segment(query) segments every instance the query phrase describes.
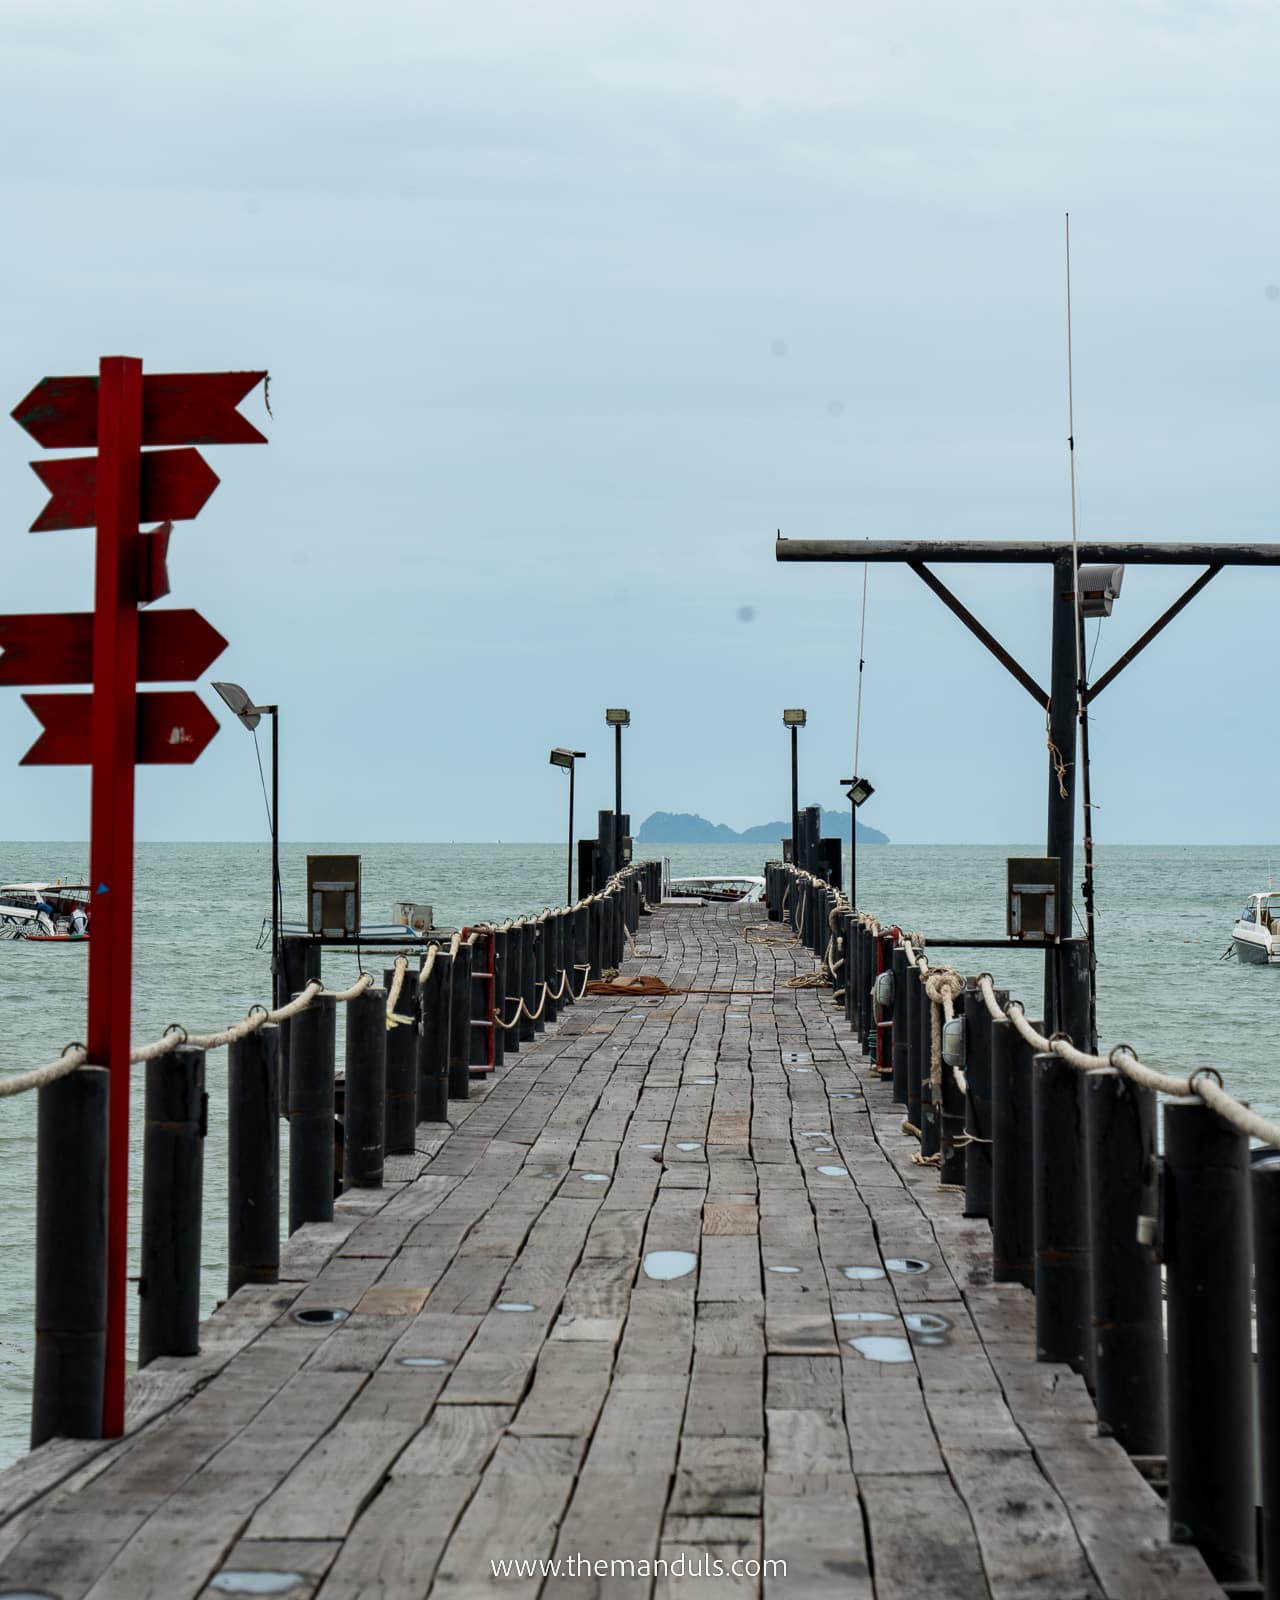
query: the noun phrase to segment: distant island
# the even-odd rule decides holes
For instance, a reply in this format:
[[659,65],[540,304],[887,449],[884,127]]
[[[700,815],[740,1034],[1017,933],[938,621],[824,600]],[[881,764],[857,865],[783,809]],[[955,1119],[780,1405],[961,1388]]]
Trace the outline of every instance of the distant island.
[[[739,832],[721,823],[713,823],[697,814],[659,812],[652,814],[643,821],[635,837],[638,844],[777,844],[791,833],[791,821],[777,821],[755,826]],[[821,834],[825,837],[838,837],[848,841],[850,833],[850,811],[822,809]],[[886,834],[858,822],[857,839],[860,844],[888,844]]]

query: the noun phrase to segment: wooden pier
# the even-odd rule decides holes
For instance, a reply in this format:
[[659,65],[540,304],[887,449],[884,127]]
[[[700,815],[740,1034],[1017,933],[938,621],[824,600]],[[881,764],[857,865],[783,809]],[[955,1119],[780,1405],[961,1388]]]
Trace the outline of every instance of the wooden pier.
[[[129,1433],[120,1441],[52,1441],[0,1477],[0,1592],[26,1590],[68,1600],[169,1600],[248,1591],[234,1573],[298,1574],[292,1586],[253,1590],[340,1600],[419,1600],[423,1596],[787,1595],[810,1600],[1015,1600],[1198,1600],[1223,1593],[1193,1547],[1168,1544],[1164,1503],[1117,1443],[1100,1437],[1083,1379],[1035,1357],[1033,1296],[1019,1285],[991,1283],[991,1230],[919,1164],[888,1084],[869,1071],[827,988],[786,986],[815,962],[760,905],[654,909],[623,970],[660,976],[676,995],[587,997],[450,1109],[451,1127],[420,1127],[417,1155],[387,1157],[385,1186],[344,1194],[333,1221],[299,1229],[283,1254],[280,1284],[243,1286],[203,1327],[199,1356],[159,1359],[129,1381]],[[498,1576],[491,1563],[558,1560],[559,1575]],[[687,1252],[695,1264],[680,1276],[654,1277],[655,1252]],[[330,1308],[350,1313],[340,1321],[301,1322]]]

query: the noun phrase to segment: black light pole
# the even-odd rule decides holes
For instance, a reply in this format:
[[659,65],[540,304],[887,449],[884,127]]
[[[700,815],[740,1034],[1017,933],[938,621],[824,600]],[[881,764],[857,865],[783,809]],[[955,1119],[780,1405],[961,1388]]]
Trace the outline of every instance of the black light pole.
[[606,709],[606,724],[615,728],[615,837],[612,866],[615,872],[622,868],[622,730],[630,724],[630,714],[628,709]]
[[857,911],[856,866],[856,840],[857,810],[874,792],[874,787],[866,780],[856,776],[840,781],[847,785],[846,793],[851,803],[850,880],[850,905]]
[[282,917],[282,895],[279,862],[278,779],[279,772],[278,745],[279,706],[275,704],[256,705],[241,686],[227,682],[213,682],[213,687],[240,722],[250,731],[255,731],[262,715],[270,715],[272,722],[272,785],[270,811],[272,846],[272,956],[271,963],[273,1003],[278,1005],[288,997],[281,994],[282,972],[280,933]]
[[586,753],[557,747],[550,751],[550,763],[568,771],[569,781],[568,844],[567,887],[566,904],[573,904],[574,789],[575,781],[575,760],[585,758]]
[[783,711],[783,724],[790,729],[791,739],[791,801],[792,823],[792,864],[798,867],[808,865],[807,861],[802,861],[799,838],[798,773],[798,729],[806,725],[806,711],[802,709],[789,709]]

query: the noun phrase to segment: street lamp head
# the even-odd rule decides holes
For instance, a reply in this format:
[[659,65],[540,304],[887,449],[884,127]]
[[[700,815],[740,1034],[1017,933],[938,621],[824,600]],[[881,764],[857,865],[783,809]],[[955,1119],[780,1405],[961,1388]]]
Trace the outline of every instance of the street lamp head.
[[232,712],[249,731],[256,729],[264,708],[256,706],[241,686],[233,683],[214,681],[212,686]]
[[626,709],[606,709],[606,724],[610,726],[616,726],[625,727],[630,725],[630,712]]
[[560,747],[555,747],[550,752],[550,764],[554,765],[567,770],[573,767],[575,759],[585,758],[586,752],[572,750]]
[[1078,573],[1078,585],[1081,615],[1086,618],[1111,616],[1114,599],[1120,594],[1124,570],[1124,565],[1096,565],[1080,567]]
[[859,807],[875,792],[873,787],[867,779],[856,777],[840,780],[847,785],[846,794],[855,807]]
[[789,727],[802,727],[806,725],[806,711],[802,709],[783,709],[783,725]]

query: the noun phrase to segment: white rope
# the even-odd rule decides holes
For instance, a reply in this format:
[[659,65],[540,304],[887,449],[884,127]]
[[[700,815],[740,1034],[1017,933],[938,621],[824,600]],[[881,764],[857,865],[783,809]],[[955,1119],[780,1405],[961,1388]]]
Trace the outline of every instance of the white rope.
[[[965,979],[958,971],[945,965],[928,971],[924,980],[925,992],[931,1002],[930,1081],[935,1105],[940,1103],[943,1080],[941,1042],[942,1022],[954,1019],[954,1001],[965,989]],[[953,1076],[962,1093],[967,1093],[967,1083],[962,1069],[952,1068]]]
[[1198,1096],[1232,1127],[1273,1147],[1280,1148],[1280,1125],[1249,1109],[1226,1091],[1215,1068],[1200,1068],[1183,1078],[1164,1073],[1142,1063],[1128,1045],[1118,1045],[1105,1057],[1082,1052],[1067,1039],[1043,1037],[1026,1019],[1022,1006],[1014,1000],[1003,1010],[995,999],[993,982],[985,973],[977,981],[989,1014],[998,1020],[1007,1019],[1024,1040],[1040,1053],[1052,1053],[1077,1070],[1088,1072],[1112,1068],[1137,1085],[1174,1097]]
[[395,1013],[397,1004],[401,993],[408,966],[407,959],[402,956],[396,958],[394,965],[394,974],[393,981],[386,1000],[386,1013],[389,1018]]

